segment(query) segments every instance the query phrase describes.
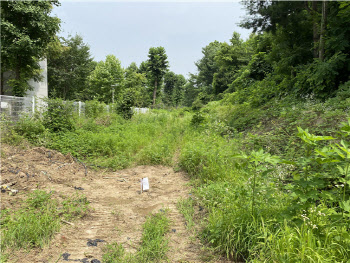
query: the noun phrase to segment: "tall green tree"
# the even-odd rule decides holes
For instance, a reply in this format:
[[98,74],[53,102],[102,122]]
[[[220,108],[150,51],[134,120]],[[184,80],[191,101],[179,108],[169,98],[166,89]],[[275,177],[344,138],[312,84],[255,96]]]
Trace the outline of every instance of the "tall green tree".
[[113,55],[107,55],[106,60],[104,61],[100,61],[92,72],[89,77],[89,98],[91,99],[95,98],[106,103],[111,103],[117,100],[120,96],[122,89],[123,82],[124,78],[124,70],[121,66],[120,61]]
[[249,46],[242,40],[237,32],[234,32],[232,38],[230,39],[230,43],[222,43],[216,54],[215,58],[215,62],[217,66],[217,70],[214,74],[212,86],[214,91],[216,95],[223,92],[227,89],[234,79],[235,73],[242,67],[248,64],[250,58],[252,54],[252,51]]
[[187,107],[191,107],[193,103],[194,102],[201,91],[201,88],[198,87],[197,82],[197,77],[196,75],[190,74],[190,76],[187,82],[184,87],[183,94],[183,100],[182,104]]
[[[147,90],[147,81],[146,74],[144,73],[139,73],[139,70],[136,64],[137,63],[132,62],[125,70],[125,74],[123,83],[123,96],[121,96],[121,98],[126,98],[124,97],[132,98],[132,104],[131,106],[141,107],[145,107],[149,105],[151,102],[149,94]],[[124,94],[129,94],[127,95],[124,96]]]
[[219,68],[215,60],[215,56],[216,56],[218,51],[220,50],[222,43],[218,42],[219,41],[215,41],[210,43],[205,47],[202,50],[203,57],[198,61],[195,64],[198,70],[197,81],[200,85],[208,86],[212,86],[214,75],[218,70]]
[[170,71],[171,72],[167,72],[164,76],[164,88],[163,101],[166,105],[171,106],[177,106],[182,102],[184,93],[184,85],[186,84],[186,80],[184,76],[180,74],[175,74],[174,72]]
[[168,64],[167,55],[166,55],[164,47],[151,47],[149,50],[147,65],[148,66],[148,70],[152,79],[154,83],[153,98],[153,106],[155,105],[156,101],[157,87],[161,84],[163,77],[167,71],[169,66]]
[[51,44],[48,50],[48,77],[49,97],[54,98],[61,98],[65,100],[83,100],[87,99],[86,95],[87,95],[86,89],[88,88],[88,77],[96,65],[91,56],[89,46],[83,42],[82,36],[77,35],[66,38],[62,38],[57,42]]
[[266,58],[273,66],[273,75],[284,82],[288,79],[289,84],[284,87],[289,93],[292,88],[296,94],[312,93],[321,98],[329,96],[335,92],[341,84],[349,80],[350,67],[349,66],[349,35],[350,31],[349,12],[349,5],[347,2],[333,1],[245,1],[248,16],[242,24],[243,27],[250,28],[263,34],[271,33],[273,45],[270,52],[266,54]]
[[176,76],[176,80],[174,89],[172,93],[172,102],[173,106],[177,107],[181,104],[182,104],[184,97],[184,93],[186,82],[187,82],[185,78],[182,74],[177,74]]
[[176,83],[177,79],[177,77],[175,73],[171,71],[168,71],[164,76],[164,83],[163,87],[164,91],[163,98],[162,98],[164,103],[169,106],[172,106],[173,103],[172,98]]
[[1,95],[4,92],[3,73],[7,71],[14,71],[14,76],[8,80],[8,84],[13,88],[13,94],[17,96],[23,96],[29,88],[28,80],[32,78],[37,81],[40,79],[40,69],[39,62],[45,55],[48,44],[52,41],[59,29],[60,22],[59,18],[50,16],[53,6],[58,6],[59,2],[55,0],[53,1],[1,1],[1,83]]

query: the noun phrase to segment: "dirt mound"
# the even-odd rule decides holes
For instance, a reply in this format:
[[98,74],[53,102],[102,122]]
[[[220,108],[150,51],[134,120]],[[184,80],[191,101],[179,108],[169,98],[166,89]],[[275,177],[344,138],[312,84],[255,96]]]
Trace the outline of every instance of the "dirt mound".
[[[198,240],[190,237],[189,233],[186,229],[184,219],[177,209],[176,204],[179,198],[187,198],[189,193],[188,180],[183,173],[175,173],[171,168],[160,166],[141,166],[114,172],[89,170],[80,162],[70,155],[66,155],[40,147],[23,150],[3,144],[2,151],[1,184],[10,183],[15,183],[12,188],[20,191],[15,195],[1,193],[1,208],[13,208],[19,205],[19,201],[25,198],[28,193],[36,189],[42,189],[54,191],[54,197],[60,198],[78,192],[83,193],[90,203],[92,210],[87,217],[74,222],[74,225],[64,225],[46,248],[27,251],[20,251],[10,256],[10,262],[65,262],[69,261],[86,262],[97,262],[102,259],[102,247],[111,242],[117,242],[123,245],[127,251],[135,252],[139,246],[142,233],[142,226],[148,214],[167,208],[171,209],[169,215],[172,222],[171,229],[168,235],[170,239],[169,261],[174,262],[202,262],[201,251],[201,246]],[[144,177],[149,177],[150,191],[141,194],[139,180]]]

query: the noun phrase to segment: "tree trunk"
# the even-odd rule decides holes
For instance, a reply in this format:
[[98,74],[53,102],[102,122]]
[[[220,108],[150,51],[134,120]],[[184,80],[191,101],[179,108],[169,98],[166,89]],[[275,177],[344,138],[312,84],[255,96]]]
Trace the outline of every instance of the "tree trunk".
[[326,28],[327,22],[327,1],[323,1],[322,4],[322,12],[321,29],[320,37],[319,52],[319,58],[322,62],[324,59],[325,39]]
[[155,80],[155,87],[153,93],[153,106],[155,106],[156,99],[157,85],[157,80]]
[[312,8],[313,26],[313,43],[314,47],[313,50],[313,54],[314,58],[317,58],[319,54],[318,53],[319,35],[318,31],[317,14],[317,1],[312,1]]

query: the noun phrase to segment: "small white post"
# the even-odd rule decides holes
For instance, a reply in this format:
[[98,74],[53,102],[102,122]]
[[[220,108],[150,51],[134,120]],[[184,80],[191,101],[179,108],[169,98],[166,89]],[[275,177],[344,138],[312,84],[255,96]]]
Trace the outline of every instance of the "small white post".
[[81,115],[81,101],[78,102],[78,106],[79,118]]
[[33,96],[32,99],[32,113],[34,116],[35,112],[35,96]]

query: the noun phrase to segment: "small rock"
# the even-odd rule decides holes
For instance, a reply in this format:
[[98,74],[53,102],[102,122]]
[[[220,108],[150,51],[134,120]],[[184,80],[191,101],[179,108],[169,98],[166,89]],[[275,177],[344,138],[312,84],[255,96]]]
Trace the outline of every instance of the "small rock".
[[93,240],[89,239],[88,238],[87,246],[97,246],[97,243],[100,242],[106,242],[104,240],[98,239]]
[[19,172],[18,175],[21,179],[22,178],[26,177],[26,174],[23,172]]
[[68,261],[69,260],[69,256],[72,255],[68,253],[64,253],[62,254],[63,260]]
[[92,261],[91,259],[91,263],[102,263],[97,259],[93,259]]

